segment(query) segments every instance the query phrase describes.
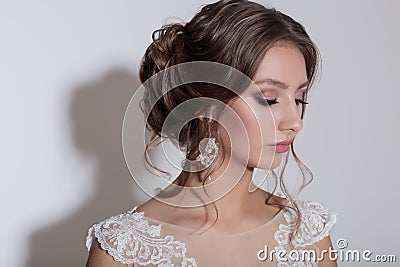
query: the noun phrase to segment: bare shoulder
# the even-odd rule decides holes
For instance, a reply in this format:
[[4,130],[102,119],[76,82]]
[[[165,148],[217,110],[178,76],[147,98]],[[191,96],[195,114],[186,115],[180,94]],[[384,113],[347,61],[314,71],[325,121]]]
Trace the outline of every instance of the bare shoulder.
[[154,198],[152,198],[136,208],[135,212],[144,212],[144,216],[148,218],[152,218],[157,220],[164,221],[170,219],[170,215],[174,210],[176,213],[176,207],[169,205],[158,200]]
[[176,206],[168,204],[156,199],[152,198],[143,204],[137,207],[136,210],[138,212],[144,212],[144,217],[171,224],[192,229],[198,228],[204,226],[205,220],[205,213],[210,212],[210,207],[203,206],[199,207],[186,207]]

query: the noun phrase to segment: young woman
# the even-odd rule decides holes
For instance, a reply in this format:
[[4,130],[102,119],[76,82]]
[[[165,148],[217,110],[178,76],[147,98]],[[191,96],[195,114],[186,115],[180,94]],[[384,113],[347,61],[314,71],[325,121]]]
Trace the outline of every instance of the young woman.
[[[186,24],[169,24],[154,32],[152,41],[141,62],[140,79],[146,89],[141,105],[147,125],[154,134],[146,147],[147,153],[164,137],[174,140],[186,155],[180,174],[170,185],[145,203],[127,212],[108,218],[89,229],[86,245],[90,250],[87,267],[116,266],[338,266],[329,256],[332,246],[329,233],[336,220],[336,215],[315,202],[301,200],[297,194],[310,181],[305,178],[310,172],[294,153],[294,138],[302,128],[307,96],[315,76],[319,60],[317,49],[301,24],[280,12],[249,1],[231,0],[206,5]],[[283,170],[278,178],[273,170],[286,163],[290,151],[303,172],[303,184],[297,192],[288,191],[283,178]],[[253,186],[252,179],[256,168],[269,170],[274,187],[271,192]],[[278,185],[282,193],[276,195]]]

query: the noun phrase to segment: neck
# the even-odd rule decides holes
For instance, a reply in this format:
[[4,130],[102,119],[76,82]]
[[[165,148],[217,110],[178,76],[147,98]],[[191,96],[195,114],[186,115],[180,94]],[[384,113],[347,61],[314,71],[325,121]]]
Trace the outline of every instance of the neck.
[[[211,201],[207,201],[209,207],[213,208],[213,206],[210,202],[212,201],[216,206],[221,217],[232,218],[248,213],[253,210],[257,210],[257,207],[265,206],[264,202],[266,198],[267,194],[264,190],[258,189],[253,192],[249,192],[249,186],[252,180],[254,169],[243,165],[241,162],[236,161],[233,159],[229,162],[221,162],[222,158],[218,158],[214,166],[221,166],[211,174],[211,181],[206,178],[205,186],[207,186],[207,195],[203,195],[207,199]],[[198,183],[193,186],[200,188],[202,187],[202,183]],[[248,208],[252,206],[252,210]]]

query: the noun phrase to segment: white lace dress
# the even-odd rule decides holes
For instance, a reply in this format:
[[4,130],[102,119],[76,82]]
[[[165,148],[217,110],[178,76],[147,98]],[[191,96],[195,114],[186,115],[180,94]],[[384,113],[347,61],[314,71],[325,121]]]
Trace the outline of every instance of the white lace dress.
[[313,250],[318,256],[319,250],[314,244],[328,235],[336,221],[336,214],[329,211],[316,202],[304,201],[299,199],[295,200],[301,211],[301,227],[289,246],[289,229],[295,222],[295,213],[291,210],[282,210],[271,220],[259,227],[248,231],[235,234],[218,234],[205,232],[201,235],[193,234],[191,229],[145,217],[144,212],[136,212],[137,205],[131,210],[114,216],[94,225],[89,229],[86,241],[88,251],[95,237],[100,244],[102,249],[107,251],[116,261],[126,264],[134,264],[134,266],[156,266],[160,267],[191,266],[274,266],[317,266],[317,262],[308,256]]

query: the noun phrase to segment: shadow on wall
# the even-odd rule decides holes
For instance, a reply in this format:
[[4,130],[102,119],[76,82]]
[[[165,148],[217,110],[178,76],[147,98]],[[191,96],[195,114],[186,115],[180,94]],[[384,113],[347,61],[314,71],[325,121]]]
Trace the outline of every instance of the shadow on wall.
[[57,267],[84,266],[88,255],[85,245],[85,240],[88,228],[95,223],[140,204],[146,196],[134,182],[126,166],[121,145],[122,126],[124,114],[129,101],[140,83],[132,73],[122,69],[114,69],[105,74],[103,78],[93,83],[86,84],[74,90],[69,111],[72,128],[72,138],[78,150],[86,155],[95,159],[97,166],[93,183],[95,187],[93,196],[86,201],[79,209],[60,222],[35,232],[31,235],[28,249],[30,250],[26,266],[35,267]]

